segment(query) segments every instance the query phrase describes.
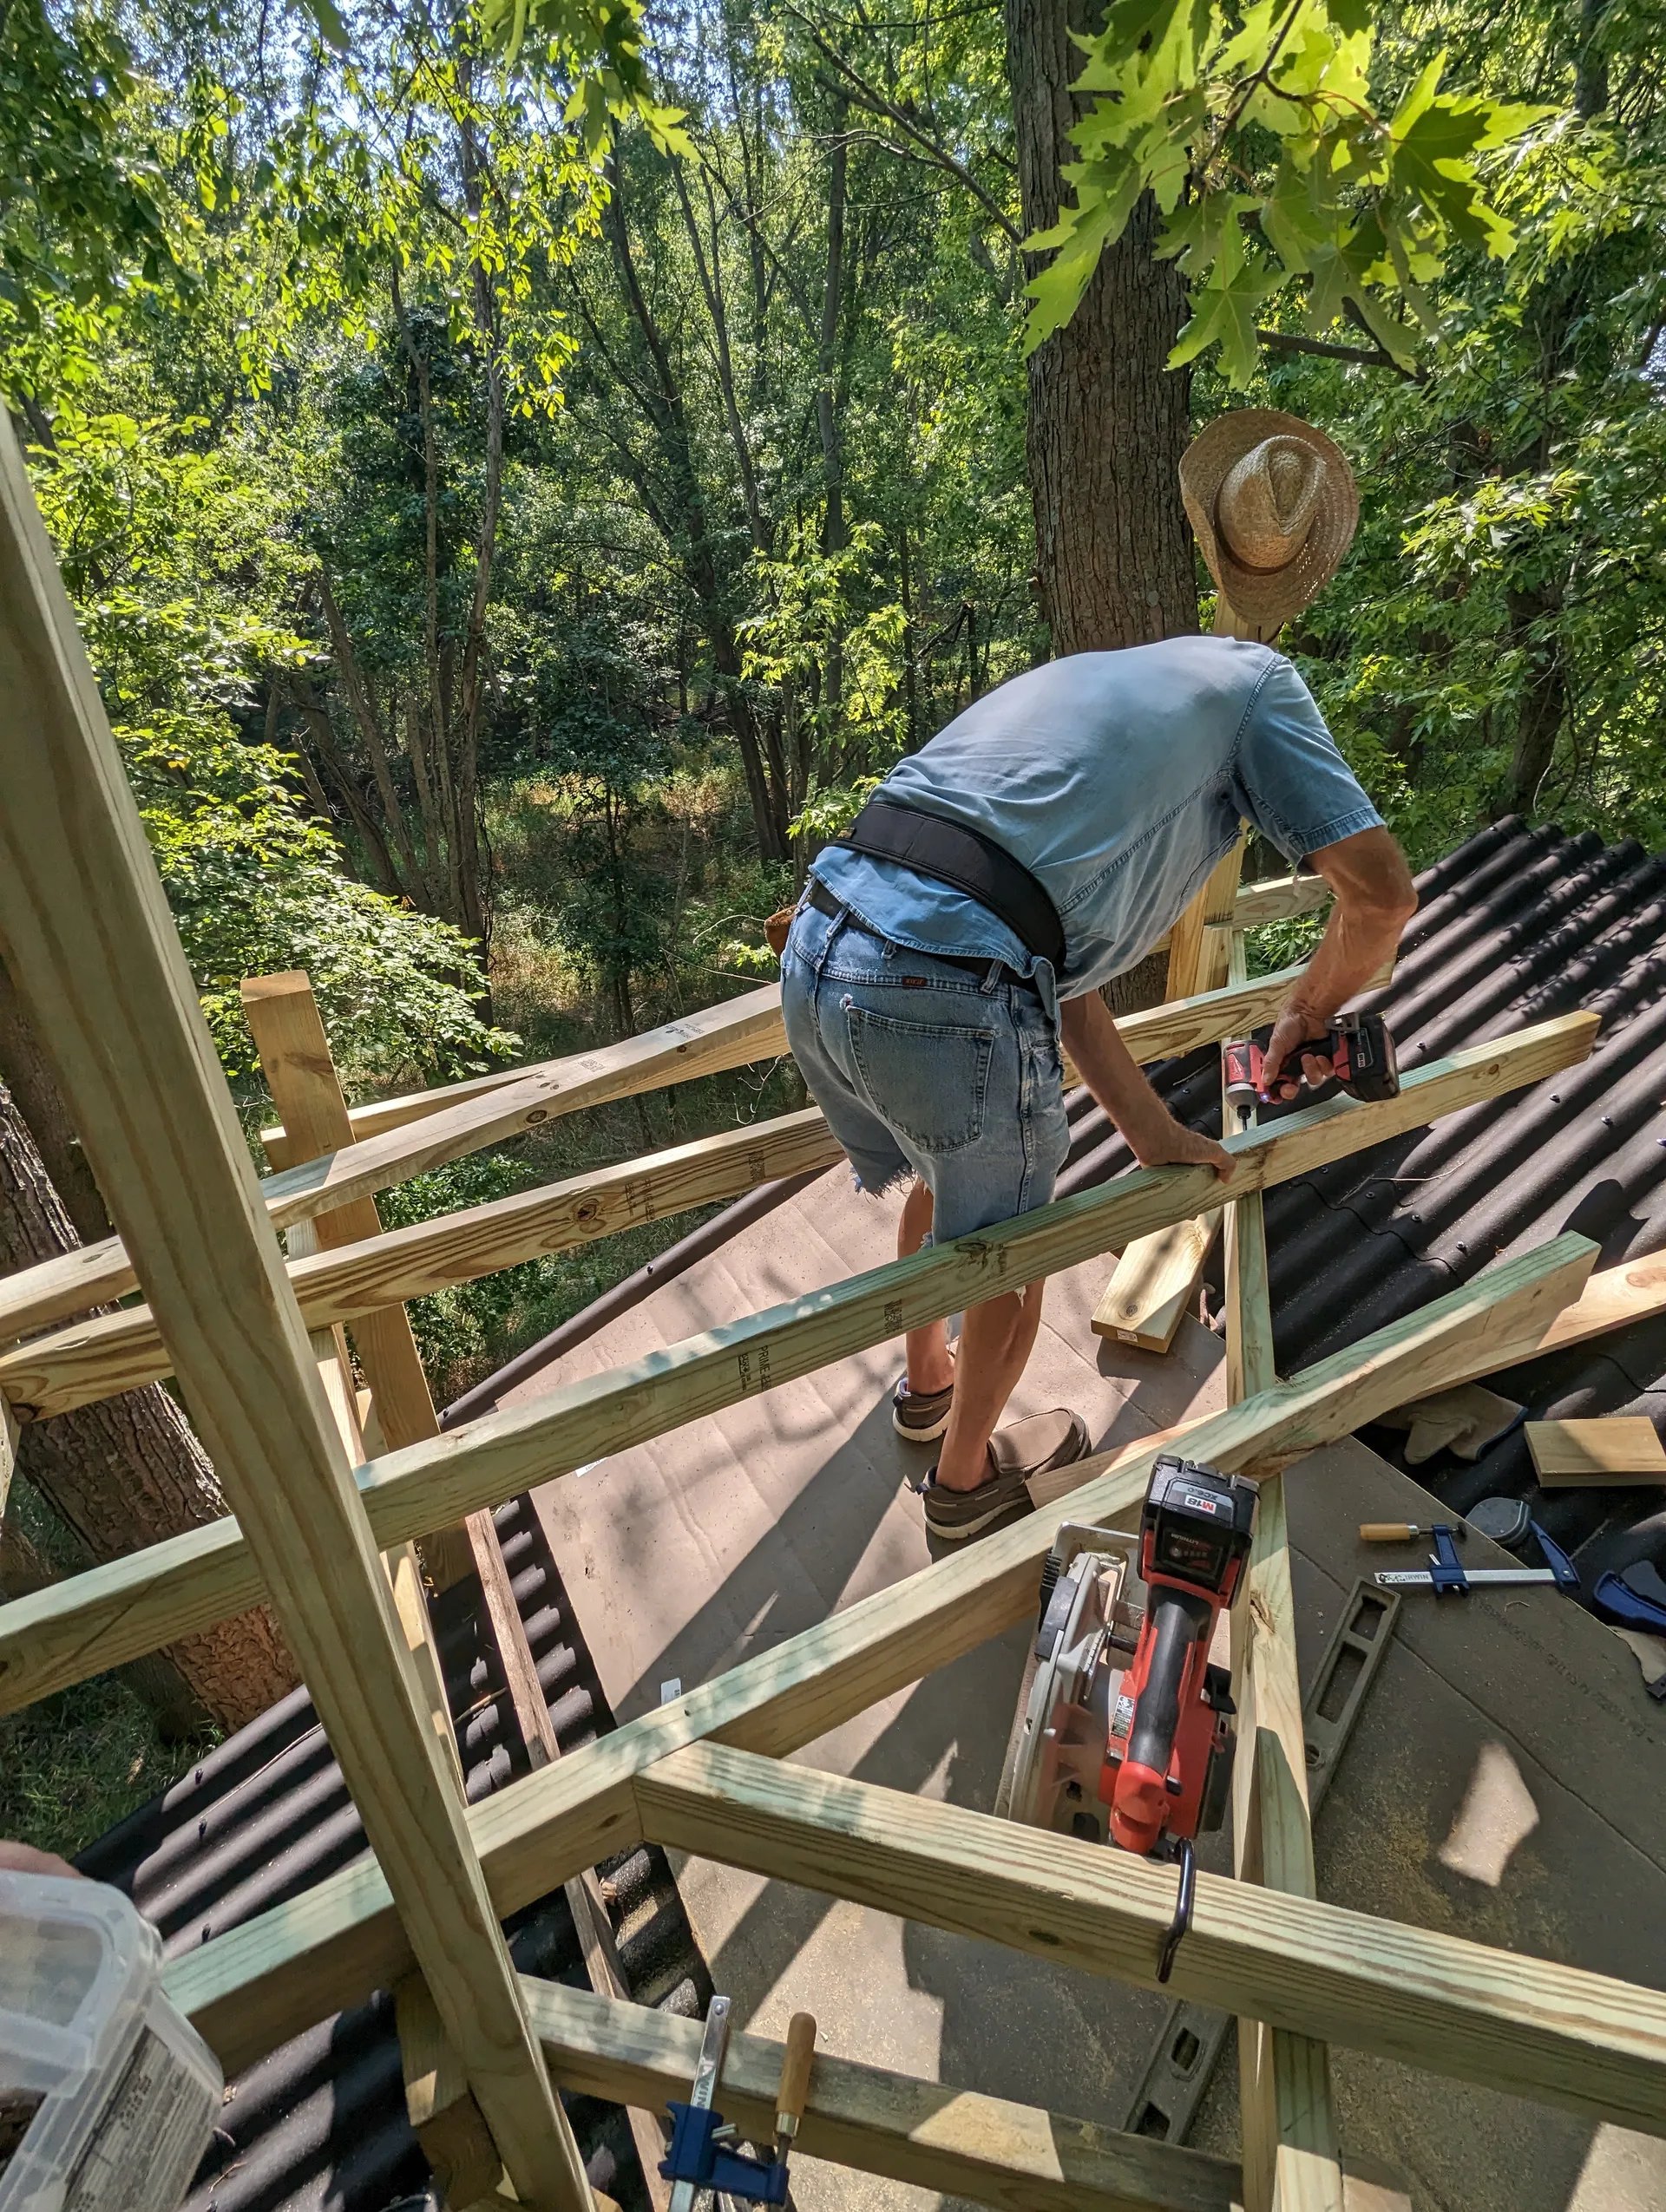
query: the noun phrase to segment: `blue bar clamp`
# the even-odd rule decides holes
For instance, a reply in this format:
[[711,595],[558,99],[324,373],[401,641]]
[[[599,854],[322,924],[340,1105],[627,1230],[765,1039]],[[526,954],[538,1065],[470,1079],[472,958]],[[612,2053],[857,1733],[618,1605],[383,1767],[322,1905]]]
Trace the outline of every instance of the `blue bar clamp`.
[[785,2157],[764,2162],[718,2139],[726,2128],[721,2114],[715,2110],[672,2100],[667,2104],[673,2125],[669,2153],[659,2167],[660,2175],[669,2181],[689,2184],[694,2191],[713,2190],[759,2203],[776,2206],[785,2204],[788,2187],[788,2165]]

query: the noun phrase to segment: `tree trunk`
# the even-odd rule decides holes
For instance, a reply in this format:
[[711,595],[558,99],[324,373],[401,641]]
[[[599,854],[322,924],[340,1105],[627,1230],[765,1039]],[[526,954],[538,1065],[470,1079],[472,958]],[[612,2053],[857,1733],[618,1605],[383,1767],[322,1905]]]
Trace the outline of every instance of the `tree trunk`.
[[0,962],[0,1081],[8,1090],[35,1142],[45,1172],[73,1226],[72,1242],[97,1243],[112,1234],[112,1225],[93,1171],[74,1129],[55,1076],[4,966]]
[[617,154],[608,167],[609,191],[601,218],[646,374],[637,396],[659,452],[667,488],[664,508],[647,499],[648,469],[639,463],[632,473],[681,566],[703,615],[722,694],[738,747],[762,857],[771,861],[788,858],[788,781],[784,764],[761,730],[742,680],[742,658],[725,585],[725,570],[713,539],[683,397],[668,347],[639,278],[631,242]]
[[[817,425],[823,456],[824,508],[821,549],[826,557],[843,550],[847,541],[843,502],[843,426],[839,416],[839,330],[844,283],[844,240],[849,147],[843,134],[844,109],[842,102],[836,114],[836,137],[830,159],[825,259],[818,350],[819,388],[817,401]],[[843,633],[836,621],[827,645],[823,694],[830,741],[842,712],[843,682]]]
[[1510,589],[1506,594],[1512,643],[1522,656],[1525,678],[1518,715],[1516,739],[1507,802],[1499,811],[1532,815],[1540,787],[1551,762],[1569,706],[1567,680],[1558,625],[1562,599],[1560,586],[1553,582],[1529,588]]
[[[187,1740],[207,1726],[210,1716],[166,1653],[156,1652],[129,1661],[114,1672],[148,1710],[162,1738],[170,1744]],[[0,1602],[19,1599],[63,1580],[66,1572],[48,1561],[17,1522],[14,1510],[0,1515]],[[90,1557],[81,1563],[90,1567]]]
[[[1057,654],[1130,645],[1197,630],[1197,605],[1192,541],[1179,494],[1177,467],[1189,432],[1190,376],[1164,367],[1185,313],[1185,288],[1173,265],[1153,259],[1158,211],[1147,196],[1118,242],[1106,250],[1072,321],[1030,356],[1026,448],[1036,530],[1040,606]],[[1087,0],[1006,0],[1008,70],[1013,104],[1026,233],[1053,225],[1061,205],[1060,163],[1079,158],[1067,135],[1081,108],[1068,88],[1084,63],[1070,34],[1088,32],[1093,19]]]
[[[220,1519],[227,1510],[209,1464],[172,1397],[156,1384],[20,1430],[17,1468],[82,1541],[95,1561],[104,1562]],[[269,1615],[260,1607],[174,1644],[167,1654],[206,1711],[228,1731],[243,1725],[295,1685],[296,1670]],[[46,1172],[35,1142],[5,1085],[0,1082],[0,1273],[59,1256],[77,1244],[73,1226]]]

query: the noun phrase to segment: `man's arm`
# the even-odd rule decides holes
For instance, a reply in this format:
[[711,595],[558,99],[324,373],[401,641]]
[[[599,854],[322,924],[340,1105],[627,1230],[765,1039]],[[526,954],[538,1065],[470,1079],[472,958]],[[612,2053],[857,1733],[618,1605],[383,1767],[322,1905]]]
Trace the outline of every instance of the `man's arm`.
[[1164,1105],[1127,1048],[1100,996],[1095,991],[1061,1004],[1059,1016],[1062,1037],[1082,1079],[1118,1129],[1142,1167],[1204,1163],[1224,1176],[1230,1171],[1230,1159],[1219,1143],[1177,1122]]
[[[1323,1031],[1343,1002],[1367,985],[1394,952],[1418,903],[1410,873],[1396,841],[1381,827],[1367,829],[1309,855],[1313,866],[1335,893],[1335,903],[1323,937],[1304,973],[1294,985],[1275,1024],[1265,1060],[1263,1088],[1287,1098],[1295,1096],[1300,1085],[1294,1070],[1279,1074],[1302,1040]],[[1302,1070],[1312,1084],[1328,1079],[1332,1070],[1328,1057],[1319,1054],[1302,1055]]]

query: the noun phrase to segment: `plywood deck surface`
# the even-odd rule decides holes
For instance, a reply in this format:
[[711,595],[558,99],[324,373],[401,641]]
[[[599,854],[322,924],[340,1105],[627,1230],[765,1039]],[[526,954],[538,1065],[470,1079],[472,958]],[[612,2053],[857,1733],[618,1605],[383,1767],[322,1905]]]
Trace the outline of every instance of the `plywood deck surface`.
[[[1617,1637],[1566,1600],[1538,1589],[1453,1602],[1408,1595],[1394,1641],[1318,1825],[1319,1891],[1334,1901],[1666,1986],[1666,1715],[1645,1696],[1636,1660]],[[888,1408],[899,1355],[882,1347],[545,1488],[536,1500],[613,1706],[623,1719],[654,1705],[667,1678],[691,1685],[925,1564],[927,1541],[908,1482],[933,1456],[894,1436]],[[718,1987],[733,1994],[739,2019],[777,2035],[799,2005],[817,2012],[827,2046],[853,2057],[1118,2124],[1167,2007],[1156,1996],[694,1860],[681,1868],[684,1897]],[[1345,2149],[1399,2164],[1428,2212],[1651,2212],[1666,2202],[1666,2144],[1339,2050],[1335,2066]],[[507,1404],[876,1264],[891,1254],[895,1206],[857,1198],[836,1169],[507,1398]],[[803,1763],[985,1810],[993,1803],[1022,1657],[1017,1629],[803,1749]],[[1189,1319],[1164,1359],[1097,1339],[1088,1322],[1109,1267],[1099,1260],[1052,1281],[1040,1344],[1013,1410],[1073,1405],[1101,1449],[1223,1404],[1220,1342]],[[1395,1469],[1352,1442],[1301,1462],[1287,1483],[1304,1675],[1314,1666],[1355,1578],[1388,1558],[1356,1541],[1359,1521],[1436,1518],[1436,1502]],[[912,2212],[939,2202],[928,2193],[799,2159],[794,2196],[807,2212]],[[1236,2140],[1230,2048],[1194,2142],[1229,2150]]]

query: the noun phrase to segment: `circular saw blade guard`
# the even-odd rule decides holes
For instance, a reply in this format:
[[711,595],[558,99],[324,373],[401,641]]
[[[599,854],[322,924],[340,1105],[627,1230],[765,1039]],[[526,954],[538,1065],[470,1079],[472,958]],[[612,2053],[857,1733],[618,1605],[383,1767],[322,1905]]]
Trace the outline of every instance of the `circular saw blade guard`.
[[996,1806],[998,1815],[1087,1841],[1106,1842],[1108,1809],[1099,1793],[1106,1746],[1117,1718],[1128,1724],[1118,1708],[1122,1676],[1138,1641],[1143,1608],[1134,1594],[1141,1590],[1128,1556],[1137,1539],[1124,1531],[1068,1523],[1059,1529],[1050,1560],[1040,1623],[1024,1677]]

